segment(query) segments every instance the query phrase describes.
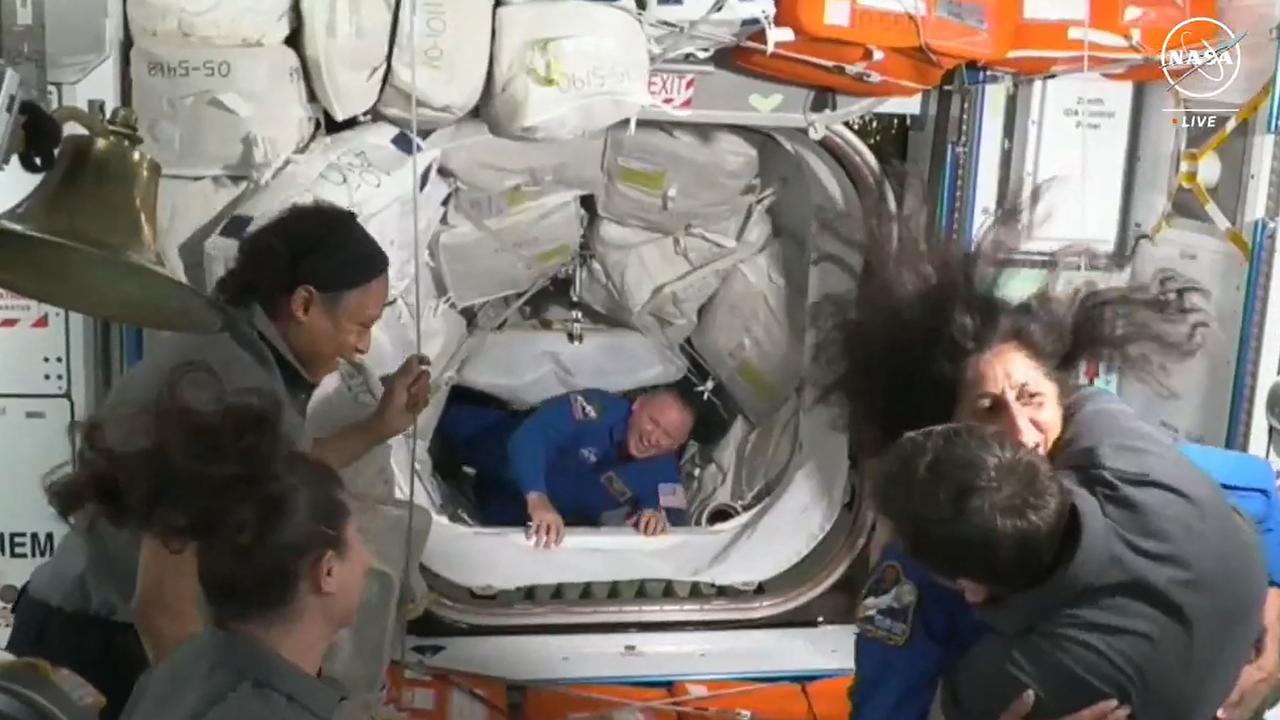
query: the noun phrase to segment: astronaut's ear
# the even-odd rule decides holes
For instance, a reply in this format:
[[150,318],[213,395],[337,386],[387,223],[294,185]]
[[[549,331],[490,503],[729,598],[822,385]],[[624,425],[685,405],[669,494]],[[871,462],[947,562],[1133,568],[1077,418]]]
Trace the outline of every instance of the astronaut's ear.
[[339,580],[338,573],[339,558],[335,552],[326,550],[312,565],[310,569],[310,580],[314,592],[321,595],[332,595],[338,591]]
[[982,605],[992,598],[992,594],[987,585],[970,580],[962,578],[956,581],[956,585],[961,591],[966,601],[972,605]]

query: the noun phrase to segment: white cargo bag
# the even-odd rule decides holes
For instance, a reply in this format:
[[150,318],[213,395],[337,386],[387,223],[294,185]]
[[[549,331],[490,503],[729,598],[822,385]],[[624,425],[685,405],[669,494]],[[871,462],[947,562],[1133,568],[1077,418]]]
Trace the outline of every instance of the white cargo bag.
[[599,205],[601,214],[616,221],[665,233],[677,233],[689,226],[706,226],[743,213],[759,192],[759,151],[743,132],[717,127],[655,124],[638,126],[633,135],[626,126],[615,126],[607,134],[604,162],[606,184]]
[[762,249],[771,236],[772,224],[766,210],[769,203],[761,202],[739,219],[723,223],[707,231],[694,229],[678,235],[665,235],[625,226],[603,218],[596,219],[588,233],[587,242],[594,255],[583,283],[583,298],[596,308],[648,333],[655,333],[674,343],[681,342],[691,334],[697,322],[698,311],[717,289],[729,269]]
[[44,3],[45,23],[44,34],[45,44],[43,56],[46,63],[48,82],[58,84],[78,84],[114,52],[116,40],[114,18],[110,17],[107,0],[48,0]]
[[368,111],[374,106],[383,87],[393,24],[395,0],[300,0],[302,48],[312,87],[318,100],[335,120],[344,121]]
[[158,245],[166,268],[180,278],[200,289],[208,289],[205,285],[205,241],[219,229],[225,209],[237,201],[248,185],[246,181],[223,177],[196,179],[163,177],[159,180],[156,216]]
[[434,254],[443,286],[460,308],[506,295],[523,292],[573,259],[583,237],[583,211],[575,196],[553,196],[545,200],[528,204],[507,216],[473,224],[442,229],[436,239]]
[[135,45],[131,53],[133,97],[147,151],[161,164],[166,176],[205,177],[216,175],[253,176],[307,144],[317,123],[309,104],[302,68],[294,51],[286,46],[224,48],[178,43],[161,45]]
[[[379,243],[389,257],[389,290],[391,295],[413,301],[413,284],[415,279],[420,281],[422,298],[434,298],[440,295],[430,268],[426,264],[430,243],[441,222],[449,189],[448,185],[438,174],[432,173],[431,178],[426,184],[418,184],[422,189],[418,196],[418,235],[414,238],[414,196],[407,191],[400,195],[389,205],[380,210],[361,215],[361,223]],[[420,266],[420,274],[415,274],[416,266]]]
[[293,27],[292,0],[127,0],[126,4],[129,27],[136,41],[142,44],[151,44],[152,40],[187,42],[193,41],[207,45],[234,46],[275,45],[284,42]]
[[687,56],[708,57],[714,49],[731,45],[755,31],[772,24],[776,11],[774,0],[646,0],[643,16],[647,32],[656,49],[656,57],[665,58]]
[[598,132],[619,121],[635,117],[652,99],[648,92],[649,57],[644,29],[638,20],[626,10],[587,0],[551,0],[500,6],[496,11],[489,93],[482,105],[482,114],[496,135],[532,139],[566,139]]
[[802,288],[788,288],[782,262],[783,253],[780,244],[773,243],[762,252],[737,265],[728,275],[702,311],[691,341],[700,358],[725,387],[746,416],[757,425],[765,423],[798,387],[803,368],[804,321],[805,298]]
[[604,135],[557,141],[531,141],[513,140],[494,136],[483,122],[478,120],[464,120],[429,136],[428,145],[440,138],[442,171],[457,180],[460,185],[472,192],[501,193],[515,188],[577,191],[584,194],[600,194],[604,187],[603,163]]
[[[387,84],[378,108],[389,119],[405,127],[410,126],[416,102],[419,127],[429,128],[447,124],[471,112],[479,102],[486,81],[493,28],[494,0],[402,0]],[[410,32],[412,25],[409,11],[417,2],[416,19],[418,31],[415,39]]]
[[[424,254],[443,212],[445,186],[429,174],[437,155],[425,150],[410,135],[389,123],[371,122],[318,140],[307,152],[291,161],[266,187],[250,196],[220,228],[219,235],[237,241],[293,204],[324,202],[352,210],[391,258],[390,283],[393,296],[410,292],[415,263],[413,239],[413,189],[419,190],[420,249]],[[414,176],[413,152],[419,153],[418,166],[419,178]]]
[[552,198],[559,198],[562,202],[581,197],[582,193],[546,187],[518,187],[496,193],[475,190],[464,186],[456,188],[449,197],[446,207],[445,220],[447,224],[457,226],[491,221],[512,214],[533,203],[548,202]]
[[572,345],[564,328],[514,327],[489,333],[468,356],[458,375],[459,384],[486,392],[516,407],[531,407],[549,398],[568,392],[592,388],[621,393],[632,389],[673,383],[684,375],[686,366],[679,354],[634,329],[586,325],[583,329],[581,345]]

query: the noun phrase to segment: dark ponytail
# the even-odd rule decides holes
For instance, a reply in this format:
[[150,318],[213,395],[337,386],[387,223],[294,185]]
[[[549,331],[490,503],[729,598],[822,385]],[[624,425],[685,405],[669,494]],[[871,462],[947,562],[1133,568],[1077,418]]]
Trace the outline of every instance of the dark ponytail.
[[282,299],[287,297],[296,289],[292,282],[294,260],[290,255],[288,245],[267,225],[240,242],[235,264],[218,279],[214,287],[214,294],[229,306],[242,308],[257,304],[265,308],[271,308]]
[[290,447],[281,427],[280,402],[265,393],[229,393],[210,367],[198,362],[176,368],[151,409],[127,417],[95,418],[84,430],[77,468],[46,486],[50,503],[64,519],[85,513],[159,539],[174,552],[196,542],[201,585],[216,622],[223,624],[265,619],[289,606],[300,584],[304,564],[327,551],[343,552],[350,513],[339,475],[327,465]]
[[[340,294],[366,285],[387,272],[389,260],[377,242],[363,227],[355,214],[348,210],[327,204],[303,204],[290,207],[240,240],[235,264],[214,285],[214,294],[229,306],[243,308],[256,304],[271,314],[300,287],[308,286],[325,295]],[[250,219],[242,217],[232,218],[224,228],[245,225]]]

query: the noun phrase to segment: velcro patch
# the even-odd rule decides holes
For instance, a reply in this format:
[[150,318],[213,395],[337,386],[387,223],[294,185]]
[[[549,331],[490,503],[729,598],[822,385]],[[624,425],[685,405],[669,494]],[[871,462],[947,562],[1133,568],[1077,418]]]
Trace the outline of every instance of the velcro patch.
[[621,478],[613,471],[605,472],[601,477],[601,481],[604,485],[611,496],[621,504],[624,504],[633,498],[633,493]]
[[682,484],[678,483],[663,483],[658,485],[659,507],[683,510],[687,509],[688,505],[686,493]]
[[892,561],[883,563],[876,568],[863,591],[858,607],[856,623],[861,636],[879,641],[892,646],[902,646],[906,644],[910,636],[919,599],[918,588],[908,580],[900,564]]
[[582,395],[578,393],[574,393],[569,396],[572,412],[574,419],[580,422],[586,422],[598,420],[598,409],[593,405]]

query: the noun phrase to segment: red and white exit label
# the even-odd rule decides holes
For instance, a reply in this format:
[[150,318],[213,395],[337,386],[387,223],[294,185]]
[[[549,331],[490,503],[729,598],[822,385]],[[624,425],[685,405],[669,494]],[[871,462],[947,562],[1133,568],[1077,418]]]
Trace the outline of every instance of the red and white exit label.
[[691,109],[695,90],[696,76],[692,74],[682,73],[658,72],[650,72],[648,87],[650,95],[658,102],[671,109]]

